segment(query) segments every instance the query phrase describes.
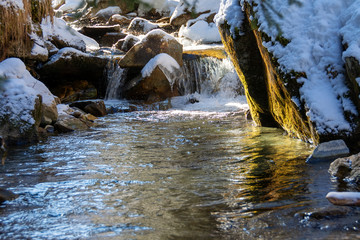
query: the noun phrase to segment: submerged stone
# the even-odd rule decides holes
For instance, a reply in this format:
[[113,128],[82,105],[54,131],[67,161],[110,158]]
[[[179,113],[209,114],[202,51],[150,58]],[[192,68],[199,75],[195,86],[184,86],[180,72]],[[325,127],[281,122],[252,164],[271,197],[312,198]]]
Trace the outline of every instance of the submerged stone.
[[335,140],[327,142],[322,143],[317,146],[310,157],[307,160],[308,163],[312,163],[317,161],[320,160],[329,160],[348,155],[350,153],[349,149],[344,141],[340,139],[341,140]]
[[1,188],[0,189],[0,203],[4,203],[2,202],[13,200],[17,198],[18,196],[18,195],[9,190],[8,190]]

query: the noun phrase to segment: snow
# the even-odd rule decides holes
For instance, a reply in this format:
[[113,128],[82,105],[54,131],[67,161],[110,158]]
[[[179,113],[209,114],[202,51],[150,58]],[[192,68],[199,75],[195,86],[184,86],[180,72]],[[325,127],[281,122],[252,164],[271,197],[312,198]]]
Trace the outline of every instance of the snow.
[[[187,11],[191,12],[191,10],[194,6],[194,11],[197,13],[201,13],[209,11],[212,12],[218,12],[220,5],[220,1],[218,0],[180,0],[180,1],[171,16],[171,21],[181,15],[186,13]],[[187,3],[189,4],[187,6],[186,2]]]
[[238,0],[222,0],[220,6],[220,8],[217,14],[214,19],[218,27],[223,24],[224,24],[225,20],[230,26],[230,31],[233,37],[235,37],[235,29],[237,28],[239,29],[242,24],[243,19],[245,18]]
[[344,199],[354,200],[353,201],[355,202],[360,200],[360,192],[329,192],[326,196],[326,198]]
[[58,10],[65,12],[71,12],[76,10],[80,8],[86,4],[86,1],[84,0],[65,0],[65,4],[62,5]]
[[69,47],[67,47],[60,49],[55,55],[51,56],[51,57],[47,63],[44,65],[52,64],[60,60],[61,59],[69,59],[73,57],[75,55],[88,57],[90,55],[86,53],[85,53],[73,48]]
[[0,79],[5,80],[0,91],[0,119],[4,118],[14,124],[19,124],[21,121],[20,128],[21,133],[33,125],[35,121],[32,115],[32,111],[34,110],[35,102],[38,96],[36,95],[41,95],[42,97],[43,104],[48,105],[55,103],[54,97],[44,84],[33,77],[31,75],[26,69],[25,65],[19,58],[8,58],[0,63]]
[[161,14],[164,15],[168,15],[170,16],[174,11],[178,4],[179,0],[142,0],[139,6],[138,13],[141,16],[145,16],[148,10],[149,10],[147,6],[148,5],[150,5],[156,12]]
[[[144,67],[141,72],[143,78],[148,77],[150,76],[157,66],[164,72],[164,74],[173,72],[177,69],[180,70],[181,68],[177,61],[169,55],[165,53],[160,53],[153,58],[149,60],[149,61]],[[168,78],[169,82],[170,80],[170,85],[173,86],[174,82],[171,82],[171,79]]]
[[161,36],[162,41],[168,41],[175,40],[176,42],[176,39],[172,36],[164,31],[160,29],[154,29],[147,33],[146,35],[138,36],[141,40],[136,44],[140,44],[146,42],[149,37],[159,35],[157,36]]
[[[349,90],[345,83],[346,78],[343,57],[354,56],[360,59],[359,43],[360,39],[359,21],[360,17],[360,1],[326,0],[301,0],[301,6],[281,0],[268,0],[265,5],[263,0],[253,0],[257,5],[255,10],[259,25],[259,30],[266,33],[272,40],[262,43],[277,59],[280,65],[279,69],[284,73],[297,72],[305,73],[306,77],[299,78],[298,82],[303,85],[300,89],[301,98],[299,99],[305,106],[307,115],[316,125],[316,130],[321,134],[330,133],[335,134],[340,131],[351,132],[354,127],[344,118],[345,114],[354,116],[358,115],[355,106],[348,97]],[[221,24],[225,19],[231,25],[232,33],[241,27],[242,16],[238,15],[239,6],[235,7],[239,1],[233,0],[222,0],[219,13],[216,17],[217,24]],[[279,34],[291,42],[284,46],[276,40]],[[342,37],[349,47],[343,54]],[[266,7],[267,3],[271,6],[277,6],[272,9]]]
[[41,26],[44,41],[45,40],[50,40],[54,37],[62,40],[71,46],[76,47],[80,49],[86,48],[86,50],[92,50],[99,49],[99,44],[94,40],[80,33],[69,26],[68,26],[64,20],[54,17],[53,20],[53,24],[50,20],[50,17],[48,17],[42,21]]
[[348,48],[344,51],[343,56],[343,58],[350,57],[355,57],[360,63],[360,30],[359,26],[360,20],[360,0],[356,0],[342,13],[341,18],[343,26],[340,30],[340,34],[342,35],[343,39],[343,43],[348,45]]
[[0,5],[6,7],[6,8],[11,7],[12,7],[22,10],[24,9],[23,1],[21,0],[0,0]]
[[179,36],[181,37],[185,37],[199,43],[206,43],[221,42],[221,38],[217,27],[214,23],[210,23],[210,24],[203,20],[198,20],[200,21],[196,21],[192,26],[190,20],[185,27],[184,25],[180,28],[179,32]]

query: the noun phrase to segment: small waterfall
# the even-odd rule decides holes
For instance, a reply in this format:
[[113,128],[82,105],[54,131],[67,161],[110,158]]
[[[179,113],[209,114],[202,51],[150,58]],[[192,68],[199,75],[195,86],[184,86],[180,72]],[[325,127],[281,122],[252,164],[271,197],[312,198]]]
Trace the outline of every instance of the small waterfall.
[[237,95],[242,95],[244,92],[243,88],[232,63],[229,59],[219,59],[211,57],[200,57],[192,55],[185,55],[184,59],[183,70],[183,77],[178,83],[178,87],[181,94],[184,95],[195,93],[195,92],[205,94],[212,94],[220,92],[228,94]]
[[106,100],[117,99],[121,98],[121,92],[122,88],[124,85],[125,78],[123,77],[127,74],[127,69],[124,69],[119,66],[116,61],[111,61],[108,63],[107,70],[107,87],[105,97]]
[[[201,57],[194,55],[184,54],[182,71],[175,70],[172,73],[165,68],[161,68],[172,87],[176,84],[180,95],[187,95],[195,93],[210,95],[219,94],[219,93],[226,97],[235,97],[238,95],[243,95],[244,91],[240,81],[234,69],[232,62],[228,59],[219,59],[211,57]],[[125,85],[126,77],[128,73],[128,69],[123,69],[118,65],[116,61],[110,61],[107,67],[107,87],[105,97],[106,100],[121,98],[121,94]]]

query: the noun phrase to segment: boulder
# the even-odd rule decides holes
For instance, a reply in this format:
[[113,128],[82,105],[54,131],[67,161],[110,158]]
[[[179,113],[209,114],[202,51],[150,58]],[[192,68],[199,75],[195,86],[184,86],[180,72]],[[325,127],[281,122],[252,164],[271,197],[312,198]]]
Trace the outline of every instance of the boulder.
[[75,107],[80,109],[87,113],[94,115],[96,117],[101,117],[106,115],[107,114],[106,109],[104,102],[105,101],[99,100],[97,101],[81,101],[72,103],[68,106],[73,107]]
[[307,160],[307,162],[312,163],[310,162],[315,162],[318,160],[332,160],[336,158],[346,156],[350,153],[349,149],[346,144],[343,140],[332,140],[334,141],[325,142],[318,145],[314,150],[312,154]]
[[329,173],[333,176],[340,180],[348,182],[351,182],[360,183],[360,153],[347,157],[337,159],[330,164]]
[[9,58],[0,63],[0,79],[6,80],[2,85],[2,90],[0,93],[0,133],[6,140],[9,144],[19,144],[31,142],[37,140],[37,129],[42,122],[44,124],[56,121],[57,117],[56,100],[44,84],[32,77],[21,60],[16,58]]
[[159,26],[143,18],[137,17],[132,20],[127,29],[128,32],[132,33],[141,34],[145,34],[149,32],[154,29],[159,28]]
[[148,62],[152,58],[161,53],[167,53],[178,62],[181,67],[182,63],[182,46],[175,38],[170,35],[159,29],[155,29],[150,32],[138,43],[129,50],[126,54],[119,62],[120,67],[124,68],[137,67],[144,67]]
[[143,100],[150,103],[161,101],[171,97],[179,95],[176,87],[175,86],[176,81],[182,76],[182,71],[179,64],[172,57],[165,53],[161,53],[149,61],[147,65],[142,69],[141,74],[125,84],[124,89],[124,96],[128,99]]
[[51,57],[49,61],[40,67],[38,71],[41,77],[41,81],[45,83],[51,90],[56,90],[59,85],[65,86],[69,82],[77,81],[80,79],[86,80],[96,88],[100,94],[104,94],[105,88],[105,83],[106,82],[102,81],[104,70],[108,62],[108,59],[81,52],[75,49],[71,48],[63,48],[56,54]]

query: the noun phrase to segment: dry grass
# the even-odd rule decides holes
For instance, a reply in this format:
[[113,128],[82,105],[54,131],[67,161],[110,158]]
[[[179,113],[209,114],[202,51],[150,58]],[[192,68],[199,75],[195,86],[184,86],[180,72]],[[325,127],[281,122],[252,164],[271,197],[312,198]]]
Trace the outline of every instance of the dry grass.
[[29,35],[32,32],[31,27],[32,23],[40,23],[41,19],[47,16],[53,16],[53,10],[51,4],[51,0],[23,0],[24,8],[20,9],[13,5],[9,5],[5,7],[0,4],[0,61],[1,61],[10,55],[13,56],[23,56],[29,51],[30,43],[31,45]]

